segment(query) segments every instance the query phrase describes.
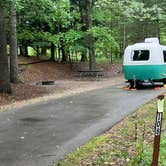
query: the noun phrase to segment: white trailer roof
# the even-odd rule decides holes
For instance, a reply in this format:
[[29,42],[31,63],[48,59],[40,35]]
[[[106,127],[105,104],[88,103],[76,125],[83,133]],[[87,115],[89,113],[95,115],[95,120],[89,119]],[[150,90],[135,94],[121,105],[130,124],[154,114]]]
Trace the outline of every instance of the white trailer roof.
[[[148,38],[144,40],[146,41],[142,43],[137,43],[129,46],[125,49],[124,58],[123,64],[136,65],[147,64],[151,65],[149,64],[159,64],[164,63],[163,60],[163,56],[160,55],[163,55],[163,50],[166,50],[166,46],[162,45],[160,45],[159,40],[156,38]],[[135,50],[149,50],[150,52],[150,59],[147,61],[132,61],[131,57],[132,51],[134,51]]]
[[159,39],[157,38],[146,38],[144,42],[147,43],[154,43],[159,44]]

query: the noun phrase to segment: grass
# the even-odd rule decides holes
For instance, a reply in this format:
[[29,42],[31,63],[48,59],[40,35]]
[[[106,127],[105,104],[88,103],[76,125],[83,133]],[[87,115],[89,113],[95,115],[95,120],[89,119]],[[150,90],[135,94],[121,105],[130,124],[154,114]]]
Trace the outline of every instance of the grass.
[[[150,166],[152,162],[153,146],[154,134],[154,130],[156,114],[157,105],[156,104],[156,100],[154,100],[149,103],[143,106],[139,109],[133,114],[128,116],[122,121],[111,129],[111,130],[104,134],[94,138],[86,144],[67,156],[64,160],[59,161],[55,166],[95,166],[116,166],[120,165],[129,166]],[[166,123],[166,119],[164,116],[163,121],[163,127],[161,141],[160,151],[159,166],[166,166],[166,134],[165,129]],[[165,111],[166,109],[166,103],[165,105]]]
[[96,149],[98,149],[100,144],[106,144],[108,140],[109,142],[107,135],[103,135],[101,136],[93,138],[90,142],[89,142],[81,148],[79,148],[75,151],[73,153],[69,154],[68,159],[67,159],[63,161],[58,163],[57,165],[59,166],[66,165],[64,166],[69,166],[78,165],[79,162],[85,158],[86,158],[90,157],[88,156],[95,153],[96,151]]

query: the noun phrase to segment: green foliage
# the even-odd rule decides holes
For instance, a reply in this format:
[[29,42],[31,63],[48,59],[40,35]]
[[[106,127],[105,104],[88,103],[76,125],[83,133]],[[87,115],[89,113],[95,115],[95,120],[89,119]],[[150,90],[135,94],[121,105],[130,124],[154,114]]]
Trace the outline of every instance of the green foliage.
[[100,57],[105,56],[106,58],[110,58],[111,54],[118,54],[120,50],[119,45],[115,40],[110,29],[107,27],[98,27],[100,26],[96,27],[98,26],[94,27],[90,30],[89,29],[88,33],[92,33],[95,39],[96,55]]
[[[20,44],[37,45],[33,43],[46,43],[47,46],[53,43],[58,47],[61,47],[62,41],[65,43],[65,47],[71,51],[80,53],[84,52],[88,49],[86,37],[88,33],[92,33],[95,39],[95,49],[96,57],[108,57],[106,58],[114,57],[118,58],[123,52],[124,48],[128,45],[136,42],[143,41],[145,37],[152,37],[161,36],[161,43],[166,44],[166,27],[165,29],[166,16],[164,7],[166,4],[164,0],[155,1],[155,0],[140,1],[133,0],[129,1],[123,0],[93,0],[93,28],[87,31],[86,22],[86,1],[74,0],[40,0],[36,1],[32,0],[14,0],[15,5],[17,12],[17,23],[18,39]],[[8,11],[10,0],[5,1],[6,16],[8,17]]]
[[22,32],[17,35],[18,40],[26,40],[31,41],[35,39],[31,31],[27,29],[23,29]]
[[[137,142],[136,151],[139,152],[135,154],[132,158],[128,164],[131,165],[129,164],[136,166],[142,166],[151,165],[152,161],[153,152],[153,148],[152,144],[151,146],[149,145],[145,142],[139,142],[138,144]],[[161,138],[160,148],[159,165],[164,166],[166,165],[166,134],[163,133],[163,136]]]
[[64,38],[63,39],[71,52],[73,51],[80,52],[84,52],[86,49],[85,43],[84,42],[86,33],[85,35],[85,32],[79,31],[77,31],[72,29],[70,30],[64,34]]
[[53,21],[63,28],[67,28],[70,24],[72,20],[72,17],[70,13],[70,4],[68,0],[56,0],[58,1],[54,1],[53,4],[53,8],[51,16],[52,16]]
[[65,40],[67,44],[71,44],[76,42],[84,37],[84,33],[80,31],[76,31],[73,29],[69,30],[69,31],[65,33]]

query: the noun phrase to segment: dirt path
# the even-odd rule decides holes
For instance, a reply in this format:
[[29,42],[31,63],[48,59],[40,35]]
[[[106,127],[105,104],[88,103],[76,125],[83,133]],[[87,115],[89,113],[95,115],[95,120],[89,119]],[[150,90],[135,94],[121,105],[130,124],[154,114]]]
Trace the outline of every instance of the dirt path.
[[[104,69],[104,77],[97,78],[90,78],[86,77],[81,79],[79,76],[78,70],[87,68],[87,63],[78,62],[71,66],[71,64],[63,64],[50,61],[39,63],[33,63],[40,60],[32,58],[19,57],[19,63],[19,67],[21,84],[12,84],[12,94],[8,95],[4,94],[0,94],[0,110],[3,111],[13,107],[15,108],[30,104],[31,103],[35,103],[41,101],[46,101],[53,98],[54,99],[83,92],[88,91],[95,89],[98,89],[116,84],[124,81],[122,74],[122,64],[101,64],[97,67]],[[43,86],[39,85],[42,81],[54,81],[56,85],[47,86]]]
[[[66,96],[68,96],[85,92],[97,89],[101,89],[102,88],[107,87],[118,84],[124,82],[124,80],[123,76],[118,76],[116,77],[107,79],[103,79],[94,81],[81,81],[63,80],[59,80],[55,82],[55,85],[50,86],[35,86],[35,87],[27,85],[23,85],[24,91],[25,94],[25,88],[26,88],[28,93],[28,91],[32,92],[33,90],[33,89],[30,90],[27,88],[32,87],[34,88],[34,92],[35,91],[40,91],[39,96],[32,95],[30,99],[26,99],[12,102],[13,101],[9,101],[9,103],[3,104],[0,105],[0,109],[1,111],[5,111],[12,108],[20,108],[27,105],[37,103],[43,101],[47,101],[51,99],[57,99]],[[18,90],[19,86],[15,89]],[[7,96],[3,96],[4,98]],[[43,91],[43,92],[41,91],[42,89]]]

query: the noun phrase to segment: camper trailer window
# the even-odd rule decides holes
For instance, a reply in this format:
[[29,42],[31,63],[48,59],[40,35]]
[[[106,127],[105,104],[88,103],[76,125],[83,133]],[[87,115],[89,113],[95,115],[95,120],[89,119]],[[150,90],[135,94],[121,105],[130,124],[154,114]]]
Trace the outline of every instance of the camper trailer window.
[[135,61],[145,61],[149,60],[150,53],[149,50],[134,50],[132,53],[132,60]]
[[164,59],[165,64],[166,62],[166,51],[164,49],[163,53]]

